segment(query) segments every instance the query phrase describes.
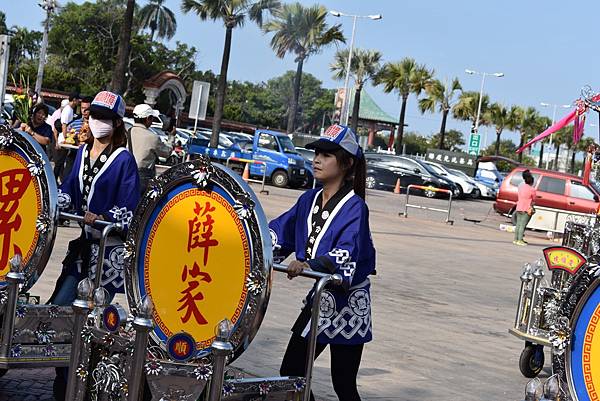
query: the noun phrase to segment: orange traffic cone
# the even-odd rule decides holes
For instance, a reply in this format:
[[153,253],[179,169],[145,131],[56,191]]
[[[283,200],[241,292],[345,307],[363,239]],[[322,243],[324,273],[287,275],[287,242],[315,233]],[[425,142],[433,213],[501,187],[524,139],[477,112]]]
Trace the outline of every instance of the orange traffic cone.
[[249,164],[247,163],[246,162],[242,177],[244,179],[242,180],[248,181],[250,177],[249,174]]
[[393,192],[396,194],[400,194],[400,179],[398,178]]

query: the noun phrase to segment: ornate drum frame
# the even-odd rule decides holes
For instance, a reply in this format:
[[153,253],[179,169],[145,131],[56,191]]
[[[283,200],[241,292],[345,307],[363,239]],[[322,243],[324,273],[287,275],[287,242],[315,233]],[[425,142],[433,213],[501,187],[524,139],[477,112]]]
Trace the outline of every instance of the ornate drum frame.
[[[231,170],[219,164],[212,164],[207,157],[174,166],[152,180],[138,207],[130,225],[125,246],[125,267],[127,296],[130,307],[135,310],[142,301],[144,291],[140,288],[142,281],[139,264],[144,260],[144,253],[140,246],[144,241],[144,233],[156,209],[170,192],[185,184],[192,184],[199,189],[209,192],[213,186],[217,186],[236,202],[232,205],[246,231],[250,248],[250,271],[245,280],[247,296],[240,315],[232,330],[230,341],[234,348],[234,352],[228,362],[231,362],[244,352],[256,334],[265,314],[271,289],[272,257],[272,247],[266,218],[260,203],[249,186]],[[167,344],[153,330],[150,334],[149,346],[167,358]],[[198,361],[210,355],[210,347],[198,350],[192,361]]]
[[0,124],[0,151],[15,152],[27,161],[27,168],[39,187],[39,195],[41,202],[41,213],[37,216],[36,225],[39,236],[35,249],[28,261],[23,266],[23,271],[25,278],[21,291],[25,292],[33,286],[44,270],[52,251],[57,229],[58,210],[57,201],[57,186],[50,162],[42,147],[30,136],[24,132],[15,130],[5,125]]
[[[583,401],[597,400],[600,395],[600,386],[594,386],[592,373],[592,342],[595,336],[600,338],[600,275],[596,278],[578,300],[577,305],[571,320],[571,331],[569,347],[565,357],[565,372],[571,396],[574,400]],[[600,347],[594,350],[599,354],[594,360],[600,361]],[[589,371],[585,372],[586,365]],[[600,368],[599,364],[596,369]]]

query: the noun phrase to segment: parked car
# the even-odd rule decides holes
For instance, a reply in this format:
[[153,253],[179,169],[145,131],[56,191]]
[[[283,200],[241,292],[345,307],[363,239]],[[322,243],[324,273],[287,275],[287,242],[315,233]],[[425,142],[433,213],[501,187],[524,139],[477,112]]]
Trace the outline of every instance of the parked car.
[[468,175],[464,172],[460,170],[454,169],[450,169],[453,173],[463,177],[469,180],[476,186],[477,190],[474,190],[472,195],[474,199],[477,199],[478,195],[483,198],[495,199],[497,194],[497,187],[491,186],[493,185],[486,184]]
[[445,178],[449,179],[456,185],[459,190],[459,198],[464,198],[465,196],[477,198],[480,196],[479,190],[475,184],[472,179],[466,178],[453,172],[448,168],[440,163],[425,161],[434,171]]
[[[396,174],[396,180],[400,178],[400,185],[403,189],[412,184],[442,189],[450,190],[455,197],[459,195],[459,191],[455,184],[449,180],[437,174],[432,168],[422,161],[403,156],[396,156],[378,153],[365,153],[367,163],[367,167],[377,167],[387,169]],[[371,182],[373,187],[379,187],[378,176],[372,175],[370,179],[367,172],[367,183]],[[426,190],[421,192],[428,197],[435,197],[439,193],[431,190]]]
[[[545,207],[580,213],[595,213],[599,206],[600,190],[595,183],[584,185],[582,177],[554,171],[534,168],[529,168],[534,178],[534,187],[536,191],[535,205]],[[518,185],[523,182],[522,173],[527,168],[523,167],[517,167],[510,172],[500,187],[494,207],[497,213],[508,215],[513,215],[517,201]]]
[[490,162],[479,162],[475,177],[476,179],[485,183],[493,186],[495,184],[499,187],[503,181],[504,177],[499,171],[494,163]]

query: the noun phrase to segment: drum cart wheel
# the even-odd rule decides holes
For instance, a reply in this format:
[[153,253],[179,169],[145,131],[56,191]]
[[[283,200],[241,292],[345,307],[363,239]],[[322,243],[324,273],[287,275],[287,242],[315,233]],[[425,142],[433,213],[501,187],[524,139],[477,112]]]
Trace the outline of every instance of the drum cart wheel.
[[529,378],[533,378],[537,376],[542,370],[544,366],[544,362],[545,358],[543,349],[543,345],[534,344],[530,342],[526,342],[526,345],[522,352],[520,356],[519,363],[519,367],[521,372],[525,377]]

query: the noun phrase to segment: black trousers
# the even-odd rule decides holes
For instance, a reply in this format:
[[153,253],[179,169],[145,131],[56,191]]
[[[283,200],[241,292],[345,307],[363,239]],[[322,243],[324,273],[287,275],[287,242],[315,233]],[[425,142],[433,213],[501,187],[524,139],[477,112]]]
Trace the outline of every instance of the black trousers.
[[62,178],[64,176],[65,164],[66,163],[69,151],[68,149],[64,149],[55,149],[54,158],[54,174],[56,179]]
[[[361,399],[358,393],[356,380],[362,354],[364,344],[352,345],[346,345],[330,344],[331,366],[331,372],[333,387],[340,401],[360,401]],[[306,358],[308,347],[308,340],[294,333],[290,339],[281,365],[280,372],[281,376],[304,376],[306,367]],[[323,351],[327,344],[317,343],[316,349],[315,360]],[[314,401],[314,397],[311,393],[311,401]]]

